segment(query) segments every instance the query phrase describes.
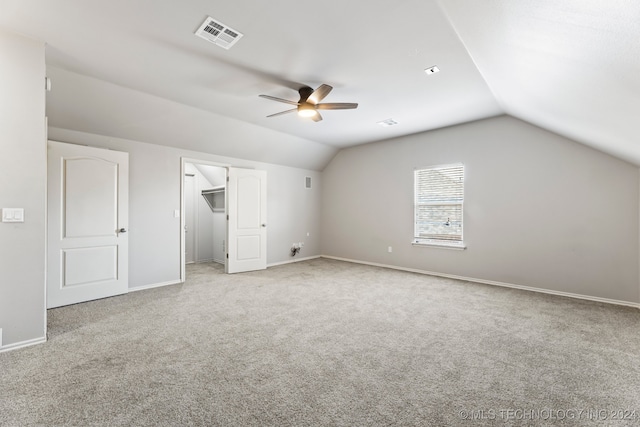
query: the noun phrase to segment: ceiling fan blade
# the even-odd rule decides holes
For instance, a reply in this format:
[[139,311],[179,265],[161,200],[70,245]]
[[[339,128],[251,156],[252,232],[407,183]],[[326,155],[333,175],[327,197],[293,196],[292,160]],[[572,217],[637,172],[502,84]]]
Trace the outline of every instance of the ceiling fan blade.
[[323,120],[323,119],[320,113],[316,111],[316,114],[312,116],[311,117],[312,120],[316,122]]
[[322,110],[329,110],[350,109],[354,109],[358,107],[358,103],[320,103],[315,106],[317,109]]
[[262,94],[258,96],[260,97],[279,102],[286,103],[292,105],[298,106],[300,104],[297,102],[288,100],[271,96]]
[[307,102],[309,102],[313,104],[317,104],[329,94],[333,88],[332,86],[324,84],[322,84],[307,98]]
[[297,111],[297,108],[293,108],[295,109],[286,110],[281,112],[276,113],[266,116],[267,118],[272,117],[273,117],[289,113]]

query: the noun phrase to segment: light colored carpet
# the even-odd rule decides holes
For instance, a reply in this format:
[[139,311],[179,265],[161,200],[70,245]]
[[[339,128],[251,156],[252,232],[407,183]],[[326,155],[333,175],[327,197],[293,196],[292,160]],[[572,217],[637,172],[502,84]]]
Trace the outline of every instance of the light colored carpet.
[[216,264],[189,265],[187,283],[56,309],[49,311],[49,341],[45,344],[0,354],[0,426],[47,425],[100,425],[343,426],[548,425],[640,425],[640,311],[634,309],[464,282],[318,258],[249,274],[225,275]]

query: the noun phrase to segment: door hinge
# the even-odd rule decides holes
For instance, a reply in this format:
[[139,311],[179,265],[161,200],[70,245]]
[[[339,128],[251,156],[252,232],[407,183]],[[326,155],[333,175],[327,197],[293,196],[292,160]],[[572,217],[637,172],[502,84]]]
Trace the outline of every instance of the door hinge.
[[228,222],[229,219],[229,215],[228,214],[226,218]]
[[227,252],[226,257],[228,259],[229,259],[229,255]]

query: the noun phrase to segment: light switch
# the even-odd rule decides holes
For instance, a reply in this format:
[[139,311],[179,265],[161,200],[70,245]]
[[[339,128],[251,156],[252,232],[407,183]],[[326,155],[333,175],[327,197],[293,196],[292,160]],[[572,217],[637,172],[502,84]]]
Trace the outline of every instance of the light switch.
[[2,208],[2,222],[24,222],[24,208]]

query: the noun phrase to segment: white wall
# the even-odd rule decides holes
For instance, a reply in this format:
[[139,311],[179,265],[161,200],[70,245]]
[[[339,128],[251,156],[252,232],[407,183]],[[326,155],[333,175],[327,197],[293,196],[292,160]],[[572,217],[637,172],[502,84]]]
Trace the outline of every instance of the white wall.
[[[130,288],[180,281],[180,219],[173,216],[174,210],[180,209],[180,171],[181,157],[228,164],[232,166],[267,170],[268,204],[268,264],[291,261],[290,250],[292,242],[305,241],[305,247],[299,257],[316,256],[320,254],[319,236],[320,184],[320,172],[232,158],[133,141],[55,128],[49,128],[49,139],[112,149],[128,152],[130,156],[130,212],[129,237],[130,265]],[[304,176],[312,176],[315,186],[310,191],[304,188]],[[306,237],[306,232],[310,232],[310,237]]]
[[206,179],[197,169],[196,172],[196,189],[197,223],[197,245],[196,262],[213,261],[214,240],[213,213],[201,193],[203,189],[207,189],[211,188],[211,184]]
[[44,81],[45,75],[44,44],[0,31],[0,208],[24,208],[25,223],[0,223],[0,326],[2,332],[4,348],[44,340],[45,334],[45,306],[44,295],[45,273],[45,229],[46,157],[45,100]]
[[[195,219],[194,229],[188,231],[194,234],[196,251],[195,256],[195,262],[201,262],[212,261],[214,258],[214,235],[216,230],[214,230],[214,213],[211,209],[202,195],[202,190],[210,189],[214,186],[200,170],[203,166],[185,163],[185,172],[194,175],[195,182],[194,197],[193,195]],[[224,177],[225,168],[212,168],[218,170]],[[226,235],[224,228],[222,231],[218,230],[219,237]]]
[[[510,117],[504,116],[467,124],[342,150],[323,171],[322,222],[322,250],[325,255],[562,292],[636,303],[640,301],[638,278],[639,258],[638,238],[639,198],[638,167]],[[465,163],[465,196],[464,239],[468,246],[466,251],[437,248],[414,247],[410,244],[413,233],[413,168],[456,162]],[[393,253],[386,252],[388,245],[393,247]]]
[[[224,263],[226,254],[226,214],[223,208],[225,198],[225,193],[217,193],[214,197],[214,201],[220,210],[213,212],[202,196],[200,194],[201,202],[200,208],[206,212],[205,217],[211,217],[212,225],[212,240],[211,244],[212,252],[207,258],[199,257],[203,260],[207,260],[211,259],[220,263]],[[208,184],[208,185],[201,190],[210,189],[216,187],[226,187],[226,169],[209,165],[196,164],[195,167]]]

